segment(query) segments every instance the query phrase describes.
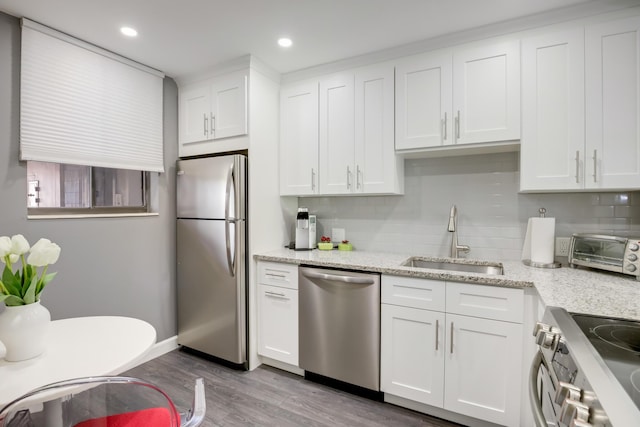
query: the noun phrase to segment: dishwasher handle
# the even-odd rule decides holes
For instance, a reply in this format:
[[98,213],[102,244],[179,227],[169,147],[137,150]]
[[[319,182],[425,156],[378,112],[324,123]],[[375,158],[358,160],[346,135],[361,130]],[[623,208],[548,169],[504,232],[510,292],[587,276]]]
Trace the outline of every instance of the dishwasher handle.
[[375,284],[375,278],[361,277],[356,277],[341,275],[337,275],[324,273],[320,273],[313,271],[302,271],[302,275],[308,278],[315,279],[320,279],[334,281],[342,282],[352,284]]

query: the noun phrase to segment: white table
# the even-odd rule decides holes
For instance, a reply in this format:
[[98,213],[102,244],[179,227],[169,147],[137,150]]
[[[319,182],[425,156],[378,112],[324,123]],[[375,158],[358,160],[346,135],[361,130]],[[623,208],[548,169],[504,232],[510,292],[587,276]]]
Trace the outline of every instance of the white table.
[[81,377],[118,374],[132,367],[152,346],[156,341],[156,330],[148,323],[138,319],[113,316],[98,316],[65,319],[52,322],[48,339],[49,343],[44,353],[36,358],[19,362],[10,362],[0,359],[0,408],[16,398],[33,389],[53,382]]

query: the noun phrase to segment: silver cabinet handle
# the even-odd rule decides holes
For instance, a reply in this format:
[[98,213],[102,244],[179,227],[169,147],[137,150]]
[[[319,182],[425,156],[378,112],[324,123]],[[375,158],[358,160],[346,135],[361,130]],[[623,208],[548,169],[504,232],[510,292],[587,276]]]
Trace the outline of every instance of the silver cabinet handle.
[[454,346],[453,342],[454,334],[454,324],[455,323],[451,322],[450,337],[450,353],[453,354],[453,350]]
[[273,297],[276,297],[285,299],[289,300],[288,299],[284,293],[280,293],[269,291],[265,291],[265,295]]
[[215,129],[216,131],[215,122],[215,115],[211,114],[211,134],[212,138],[215,137]]
[[597,182],[597,172],[596,174],[597,168],[597,149],[594,149],[593,158],[593,177],[594,183]]
[[336,281],[353,284],[374,284],[375,282],[373,278],[359,277],[346,276],[329,274],[324,273],[320,273],[309,271],[305,271],[300,274],[308,278],[328,280],[332,281]]
[[359,189],[361,188],[361,180],[360,182],[361,171],[358,164],[357,166],[356,164],[356,188]]
[[575,161],[576,163],[576,173],[575,175],[576,183],[579,183],[579,150],[577,150],[576,153]]
[[347,177],[346,175],[347,181],[347,189],[350,189],[351,187],[351,173],[349,165],[347,165]]
[[460,112],[458,109],[457,114],[455,120],[455,137],[457,141],[460,137]]
[[445,112],[444,117],[443,121],[442,119],[443,133],[443,140],[446,141],[448,137],[447,132],[447,120],[448,122],[447,112]]
[[206,114],[203,114],[203,118],[204,134],[206,137],[208,134],[208,118]]
[[311,168],[311,188],[312,192],[315,192],[315,172],[313,168]]
[[439,322],[440,321],[436,320],[435,331],[435,349],[437,352],[439,345],[438,335],[439,333]]
[[265,275],[271,277],[281,278],[283,279],[287,277],[287,275],[285,274],[279,274],[267,272],[266,271]]

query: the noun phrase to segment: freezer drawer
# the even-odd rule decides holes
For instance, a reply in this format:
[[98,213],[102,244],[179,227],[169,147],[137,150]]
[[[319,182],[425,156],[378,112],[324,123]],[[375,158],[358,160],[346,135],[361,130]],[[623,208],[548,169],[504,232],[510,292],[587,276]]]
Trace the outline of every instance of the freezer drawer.
[[[177,288],[178,318],[178,344],[194,349],[237,364],[246,363],[246,320],[244,254],[241,246],[232,249],[239,265],[232,276],[225,246],[225,221],[178,219],[177,224]],[[239,241],[244,241],[244,228],[239,224],[234,224],[233,233]]]
[[300,267],[299,272],[299,359],[301,368],[310,372],[376,391],[380,391],[380,276],[376,274],[359,273],[318,268]]

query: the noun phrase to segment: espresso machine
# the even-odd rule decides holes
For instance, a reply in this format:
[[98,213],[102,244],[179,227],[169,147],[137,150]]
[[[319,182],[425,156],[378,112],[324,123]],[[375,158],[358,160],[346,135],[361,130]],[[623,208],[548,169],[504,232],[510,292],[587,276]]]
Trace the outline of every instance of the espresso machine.
[[296,219],[295,242],[295,250],[311,250],[316,248],[316,215],[310,215],[307,207],[300,207],[298,210]]

